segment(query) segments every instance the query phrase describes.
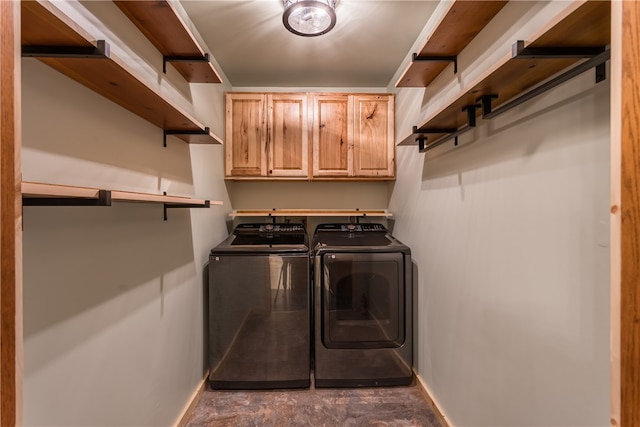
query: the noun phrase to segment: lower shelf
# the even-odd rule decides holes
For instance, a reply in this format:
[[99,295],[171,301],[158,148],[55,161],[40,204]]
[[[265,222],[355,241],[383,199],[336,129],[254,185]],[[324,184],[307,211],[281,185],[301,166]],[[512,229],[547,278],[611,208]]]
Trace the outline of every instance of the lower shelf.
[[146,193],[131,192],[84,187],[32,182],[22,182],[23,206],[110,206],[112,202],[132,202],[155,203],[163,204],[167,207],[200,207],[207,208],[211,205],[222,205],[222,201],[214,201],[178,196],[174,196]]
[[333,216],[334,217],[370,216],[377,217],[390,217],[394,215],[383,209],[319,209],[270,209],[272,210],[265,209],[263,210],[236,210],[228,214],[233,217],[266,216],[288,216],[327,217]]

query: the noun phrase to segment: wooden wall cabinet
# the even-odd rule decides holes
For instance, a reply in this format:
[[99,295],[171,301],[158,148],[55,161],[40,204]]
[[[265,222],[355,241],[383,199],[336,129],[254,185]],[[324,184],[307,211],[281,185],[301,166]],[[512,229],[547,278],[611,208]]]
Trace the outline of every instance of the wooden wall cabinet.
[[313,144],[313,178],[393,178],[395,174],[394,119],[394,95],[386,94],[313,94],[314,111]]
[[[226,93],[226,178],[234,179],[393,179],[395,175],[394,94],[264,93]],[[309,159],[313,166],[309,169]]]
[[227,93],[226,98],[226,133],[227,137],[225,174],[230,178],[308,178],[308,143],[309,137],[307,95],[301,94]]

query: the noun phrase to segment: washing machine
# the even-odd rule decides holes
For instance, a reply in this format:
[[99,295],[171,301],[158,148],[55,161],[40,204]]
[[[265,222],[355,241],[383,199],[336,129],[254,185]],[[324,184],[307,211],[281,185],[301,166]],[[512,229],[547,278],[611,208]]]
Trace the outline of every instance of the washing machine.
[[209,262],[208,307],[208,319],[209,385],[215,389],[257,389],[302,388],[310,386],[311,346],[310,315],[310,256],[309,239],[304,226],[300,224],[249,223],[236,226],[230,236],[211,250]]
[[316,387],[356,387],[409,385],[413,380],[412,359],[413,350],[412,329],[412,265],[410,248],[392,236],[382,224],[372,223],[334,223],[317,225],[313,238],[314,280],[314,383]]

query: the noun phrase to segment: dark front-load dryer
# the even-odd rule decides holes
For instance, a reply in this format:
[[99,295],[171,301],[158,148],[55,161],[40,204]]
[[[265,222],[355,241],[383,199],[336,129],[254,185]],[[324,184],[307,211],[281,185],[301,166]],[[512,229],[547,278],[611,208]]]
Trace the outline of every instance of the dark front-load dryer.
[[310,266],[308,237],[302,224],[239,224],[227,239],[211,250],[209,266],[209,381],[212,388],[221,389],[261,389],[310,387]]
[[314,377],[316,387],[346,387],[408,385],[412,380],[412,269],[410,249],[392,236],[382,224],[322,224],[317,227],[314,236],[314,324],[315,328],[314,351]]

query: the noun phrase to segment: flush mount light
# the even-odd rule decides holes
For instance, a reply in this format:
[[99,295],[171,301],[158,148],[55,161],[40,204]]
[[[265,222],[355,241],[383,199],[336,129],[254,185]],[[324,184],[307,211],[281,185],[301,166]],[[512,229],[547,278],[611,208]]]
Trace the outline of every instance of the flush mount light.
[[336,0],[283,0],[285,9],[283,16],[283,22],[285,27],[291,32],[298,35],[307,37],[318,36],[327,33],[335,26],[336,20],[335,8]]

